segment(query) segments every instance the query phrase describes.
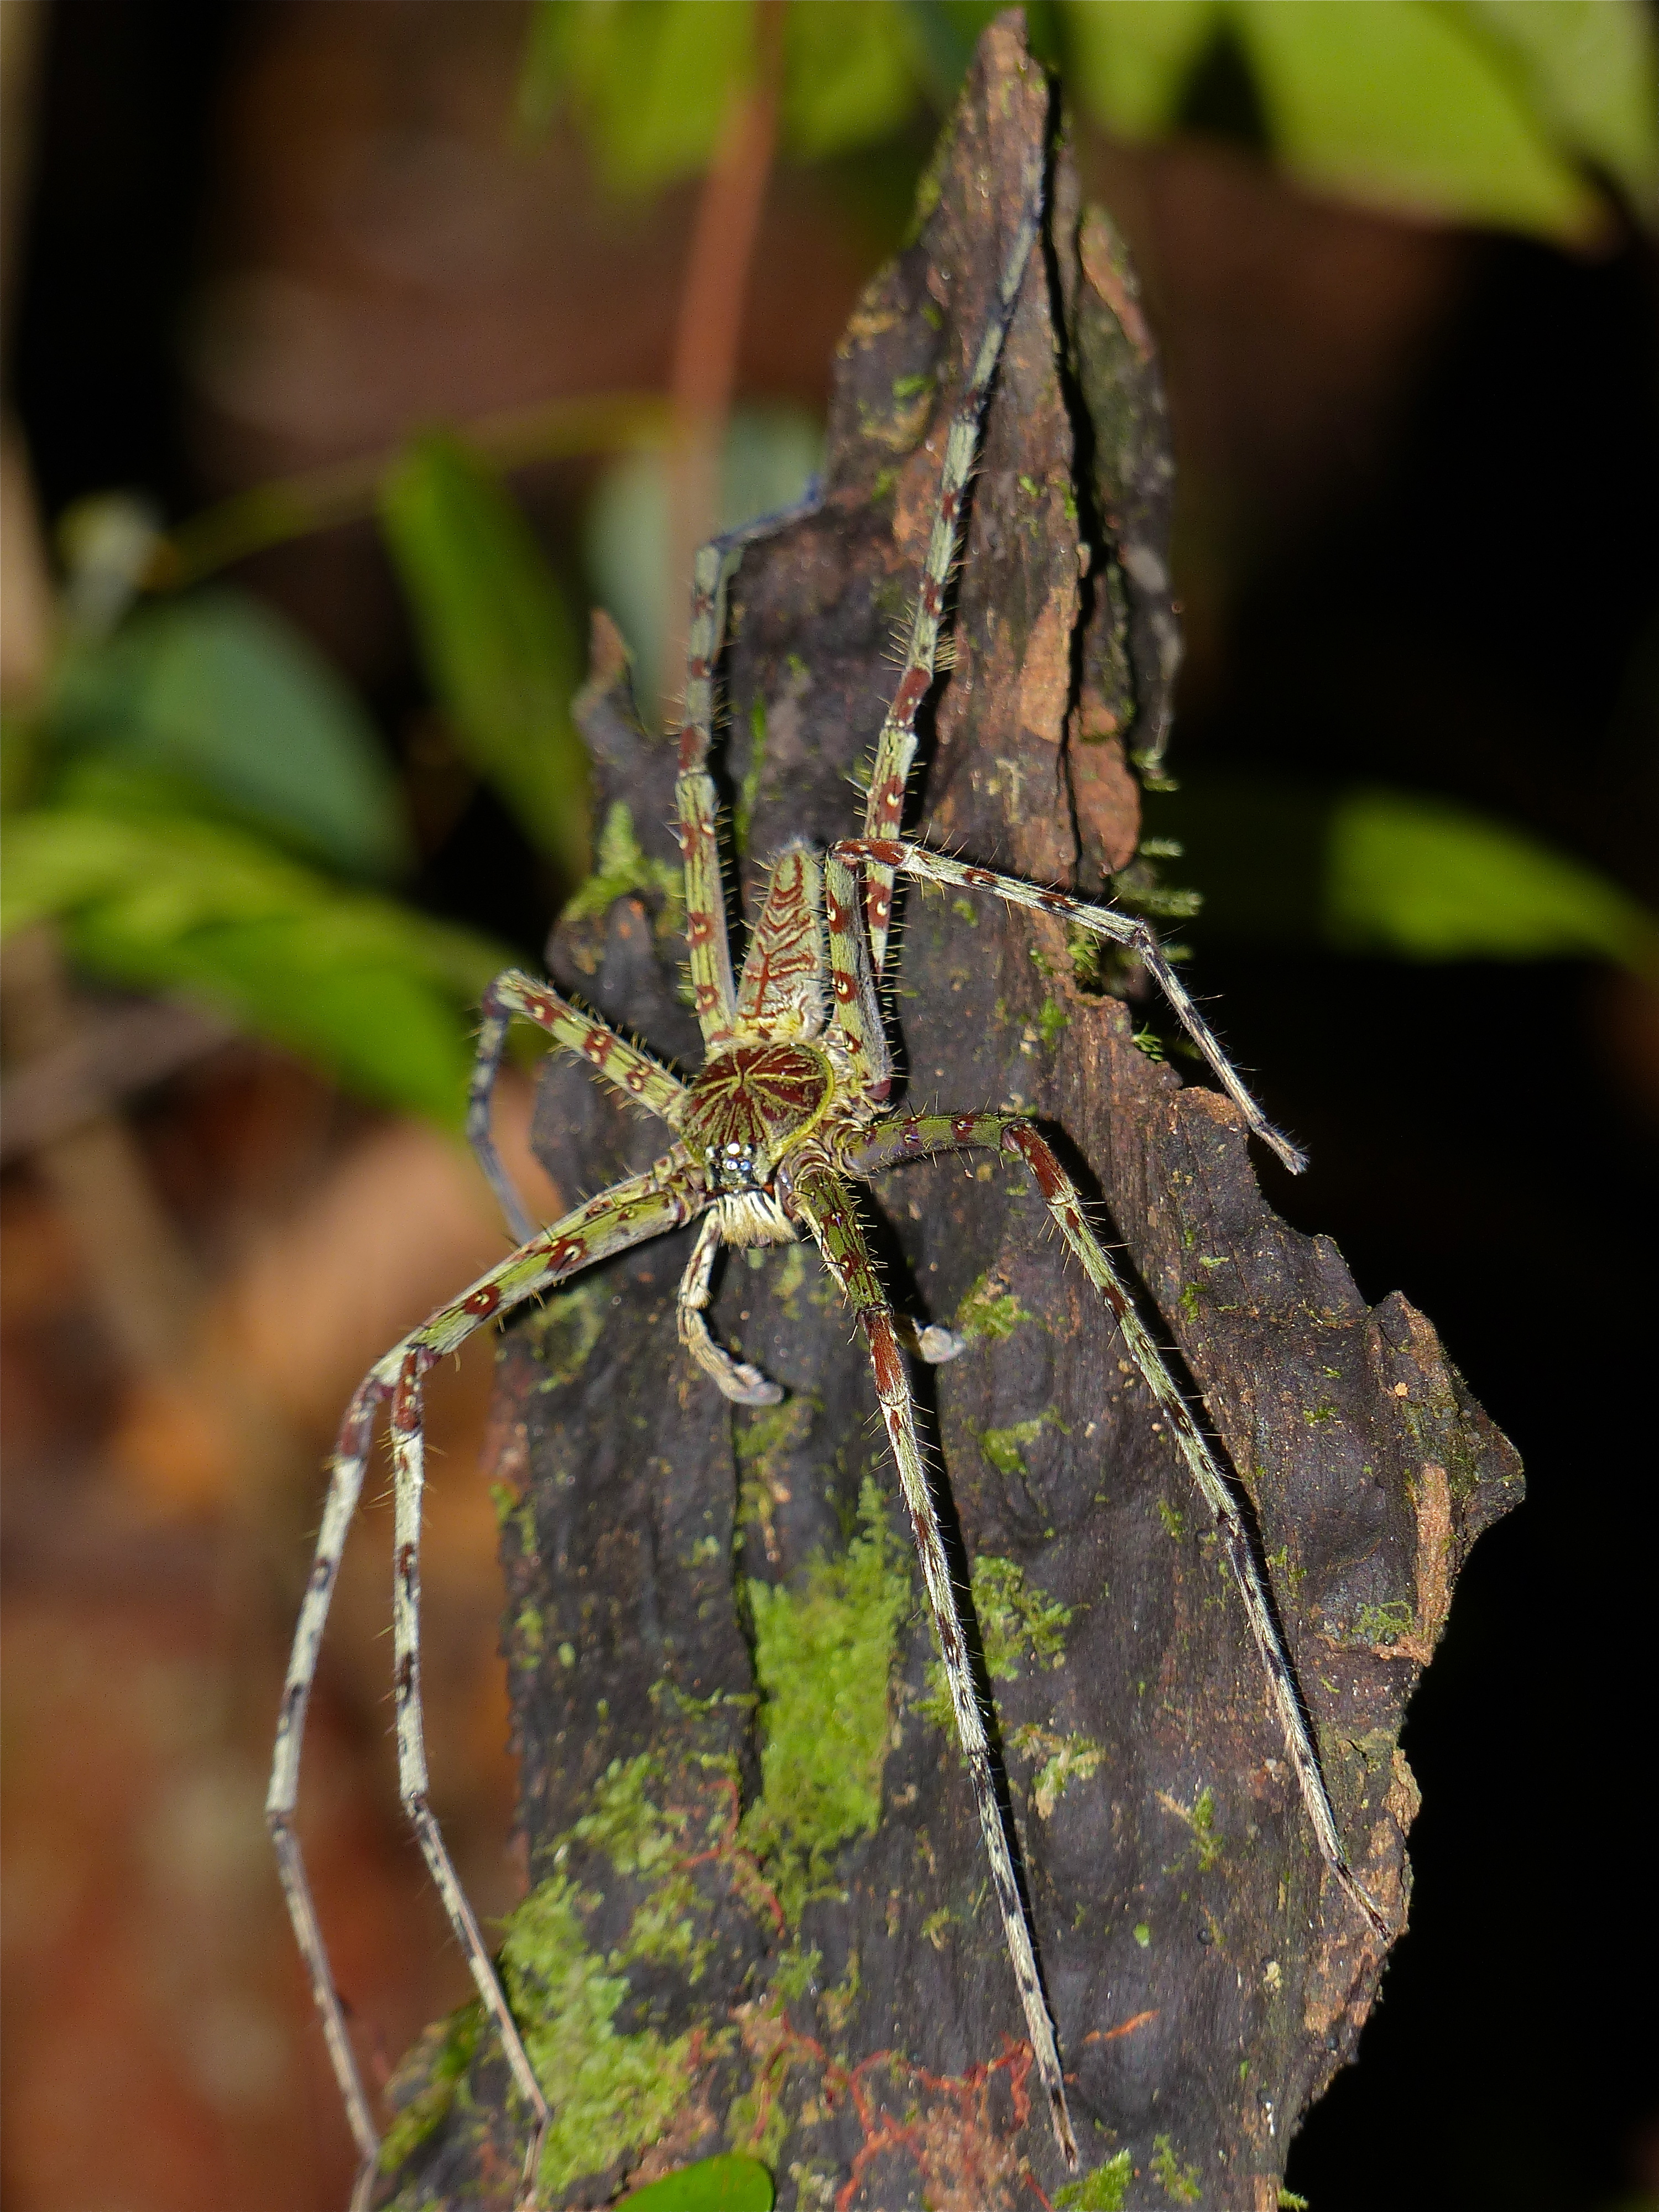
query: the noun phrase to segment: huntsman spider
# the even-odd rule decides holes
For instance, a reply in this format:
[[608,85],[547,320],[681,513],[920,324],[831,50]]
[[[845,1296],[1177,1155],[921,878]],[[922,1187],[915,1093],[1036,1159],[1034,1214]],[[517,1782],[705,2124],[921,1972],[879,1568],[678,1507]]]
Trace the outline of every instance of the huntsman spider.
[[[877,743],[862,834],[818,854],[797,842],[782,849],[734,981],[708,762],[715,719],[715,679],[736,540],[714,543],[696,557],[677,793],[690,980],[706,1059],[685,1080],[599,1020],[521,973],[504,973],[486,994],[468,1125],[472,1143],[519,1242],[517,1249],[390,1350],[360,1385],[343,1419],[281,1708],[267,1810],[285,1893],[362,2165],[354,2203],[366,2207],[375,2170],[378,2133],[350,2044],[293,1826],[305,1715],[337,1567],[364,1478],[377,1412],[388,1401],[395,1487],[394,1623],[396,1732],[402,1802],[508,2062],[530,2124],[520,2204],[533,2204],[541,2148],[559,2084],[536,2079],[488,1948],[430,1811],[420,1690],[419,1583],[425,1374],[472,1334],[607,1257],[696,1220],[702,1224],[678,1293],[678,1334],[691,1359],[737,1405],[776,1403],[781,1389],[716,1341],[705,1319],[720,1248],[811,1240],[857,1319],[914,1539],[1030,2045],[1062,2156],[1078,2165],[1062,2071],[969,1659],[964,1595],[953,1583],[918,1433],[906,1353],[939,1361],[960,1348],[947,1330],[915,1330],[883,1293],[852,1186],[916,1157],[982,1148],[1023,1164],[1153,1397],[1218,1527],[1318,1846],[1356,1910],[1382,1923],[1349,1866],[1267,1584],[1237,1494],[1088,1218],[1081,1194],[1036,1126],[1016,1112],[894,1113],[887,1104],[893,1072],[879,994],[890,969],[893,889],[900,875],[1054,915],[1139,959],[1251,1132],[1294,1172],[1303,1157],[1261,1115],[1143,918],[963,862],[901,834],[919,715],[939,666],[943,611],[986,402],[1040,225],[1042,184],[1034,155],[991,314],[948,433],[926,562],[899,683]],[[675,1140],[659,1159],[544,1230],[534,1227],[504,1174],[490,1134],[490,1094],[510,1022],[525,1018],[668,1127]]]

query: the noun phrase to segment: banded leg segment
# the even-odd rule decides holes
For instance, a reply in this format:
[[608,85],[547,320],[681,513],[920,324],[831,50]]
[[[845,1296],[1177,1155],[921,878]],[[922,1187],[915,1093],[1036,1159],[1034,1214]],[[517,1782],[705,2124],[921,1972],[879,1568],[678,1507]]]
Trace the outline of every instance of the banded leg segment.
[[834,1279],[855,1311],[871,1358],[878,1401],[909,1518],[996,1893],[1030,2039],[1048,2099],[1054,2132],[1069,2168],[1079,2163],[1055,2040],[1010,1850],[978,1697],[969,1666],[964,1626],[916,1435],[914,1403],[891,1310],[881,1290],[846,1183],[826,1170],[805,1173],[795,1186],[794,1199]]
[[694,565],[684,724],[680,731],[676,804],[685,880],[687,935],[695,1008],[706,1047],[730,1042],[735,1022],[736,994],[727,933],[724,886],[717,848],[717,793],[707,769],[713,733],[715,672],[724,628],[726,589],[736,556],[731,547],[718,540],[699,550]]
[[599,1018],[569,1003],[550,988],[516,970],[497,975],[484,994],[477,1054],[469,1091],[467,1134],[475,1155],[496,1197],[516,1243],[529,1243],[537,1231],[503,1168],[493,1139],[491,1116],[493,1092],[508,1030],[514,1017],[532,1021],[559,1045],[580,1057],[624,1097],[653,1112],[672,1129],[679,1127],[688,1094],[684,1084]]
[[[1041,227],[1043,197],[1042,149],[1035,143],[1026,152],[1020,217],[999,282],[998,294],[947,434],[938,499],[902,672],[878,741],[865,821],[866,837],[887,840],[899,836],[909,776],[916,750],[915,718],[934,680],[946,586],[957,554],[963,498],[979,445],[981,419],[1024,274]],[[866,898],[875,974],[882,974],[890,931],[894,876],[891,866],[878,861],[867,872]]]
[[1378,1933],[1387,1935],[1386,1922],[1350,1867],[1267,1583],[1232,1486],[1217,1460],[1112,1261],[1086,1219],[1081,1195],[1033,1124],[1019,1116],[994,1113],[964,1116],[913,1115],[880,1124],[842,1156],[845,1171],[863,1178],[905,1159],[980,1147],[1016,1156],[1024,1164],[1061,1234],[1118,1324],[1129,1357],[1158,1406],[1221,1536],[1261,1662],[1307,1814],[1322,1852],[1344,1893]]
[[750,1364],[737,1358],[715,1340],[705,1319],[710,1304],[713,1268],[721,1243],[718,1218],[712,1212],[705,1214],[691,1259],[679,1286],[676,1305],[679,1339],[696,1364],[713,1379],[724,1395],[736,1404],[766,1407],[781,1402],[784,1390]]
[[402,1797],[483,2001],[501,2033],[513,2075],[537,2119],[522,2201],[529,2203],[547,2112],[484,1943],[430,1814],[419,1692],[419,1525],[423,1474],[422,1386],[426,1370],[479,1328],[591,1264],[683,1224],[704,1206],[704,1194],[685,1163],[672,1155],[667,1162],[573,1212],[491,1270],[377,1362],[354,1397],[338,1437],[313,1567],[296,1629],[280,1711],[266,1809],[287,1903],[309,1974],[336,2075],[363,2162],[353,2204],[367,2203],[379,2144],[373,2114],[353,2054],[292,1820],[297,1798],[304,1722],[341,1555],[358,1499],[379,1406],[391,1397],[396,1508],[393,1604],[397,1731]]
[[379,2135],[351,2045],[292,1818],[297,1801],[300,1759],[307,1707],[317,1670],[319,1650],[347,1535],[359,1500],[378,1407],[395,1383],[399,1362],[395,1351],[376,1365],[355,1395],[341,1426],[330,1471],[329,1486],[311,1571],[295,1631],[280,1708],[265,1812],[283,1893],[361,2162],[354,2206],[374,2174]]
[[850,864],[894,870],[939,884],[988,892],[1008,903],[1060,918],[1098,938],[1131,950],[1146,968],[1226,1094],[1238,1108],[1252,1133],[1262,1139],[1292,1174],[1307,1165],[1305,1156],[1267,1121],[1185,989],[1152,929],[1144,919],[1080,900],[1069,894],[964,863],[908,841],[866,839],[837,843],[831,852]]

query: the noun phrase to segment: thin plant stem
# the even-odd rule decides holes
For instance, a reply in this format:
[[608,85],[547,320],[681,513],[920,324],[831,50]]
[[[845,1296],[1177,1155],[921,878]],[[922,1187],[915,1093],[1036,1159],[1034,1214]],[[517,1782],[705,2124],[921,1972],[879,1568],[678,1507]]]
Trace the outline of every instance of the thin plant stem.
[[735,383],[744,304],[778,135],[785,0],[761,0],[756,14],[756,65],[752,79],[734,88],[730,110],[699,198],[676,334],[671,385],[672,419],[668,468],[669,528],[660,665],[665,720],[672,718],[686,648],[690,615],[686,583],[697,550],[712,535],[718,523],[720,463]]
[[[380,483],[397,455],[380,451],[253,487],[201,511],[158,543],[143,584],[152,592],[180,589],[270,546],[365,518],[373,513]],[[487,416],[458,427],[456,434],[465,444],[505,471],[556,460],[661,446],[670,436],[671,409],[658,394],[623,392],[587,395]]]

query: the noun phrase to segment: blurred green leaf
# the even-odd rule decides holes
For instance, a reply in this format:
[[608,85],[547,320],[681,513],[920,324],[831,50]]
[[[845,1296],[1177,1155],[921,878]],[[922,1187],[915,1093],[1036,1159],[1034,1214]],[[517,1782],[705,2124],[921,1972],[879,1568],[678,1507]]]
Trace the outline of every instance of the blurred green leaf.
[[1592,868],[1517,830],[1447,802],[1379,790],[1357,792],[1340,800],[1330,820],[1326,855],[1325,927],[1332,941],[1346,950],[1389,952],[1419,960],[1597,956],[1649,975],[1659,974],[1659,922],[1634,899]]
[[1176,792],[1148,799],[1147,830],[1170,849],[1159,869],[1170,883],[1198,886],[1203,899],[1200,927],[1218,933],[1290,944],[1323,941],[1343,951],[1420,961],[1601,957],[1649,975],[1659,974],[1659,920],[1600,872],[1525,832],[1439,798],[1375,788],[1334,793],[1238,776],[1202,774],[1182,779]]
[[1229,11],[1255,69],[1276,151],[1291,173],[1315,188],[1337,191],[1390,211],[1510,227],[1570,242],[1584,240],[1602,219],[1598,198],[1559,151],[1514,71],[1500,66],[1456,12],[1421,0],[1230,0]]
[[623,2199],[624,2212],[771,2212],[775,2193],[769,2169],[752,2159],[722,2154],[664,2177]]
[[404,871],[412,858],[401,792],[379,740],[351,691],[312,646],[279,615],[240,593],[221,591],[142,611],[106,641],[69,647],[59,664],[37,732],[36,772],[50,774],[50,759],[101,755],[193,781],[223,810],[305,854],[357,875],[386,878]]
[[[752,78],[757,59],[755,0],[601,0],[601,4],[571,6],[564,0],[538,0],[527,36],[518,91],[519,121],[526,131],[545,131],[562,106],[572,107],[592,141],[608,182],[619,190],[648,191],[708,167],[737,90]],[[927,57],[910,11],[889,0],[791,0],[783,21],[782,139],[790,154],[811,161],[888,137],[902,126],[916,106]],[[926,15],[941,21],[957,13],[931,0]]]
[[1221,0],[1113,0],[1109,7],[1091,0],[1073,0],[1064,11],[1072,82],[1088,112],[1108,130],[1131,140],[1157,137],[1171,128],[1194,68],[1214,37],[1221,18]]
[[902,126],[916,106],[919,90],[910,32],[903,12],[889,0],[791,0],[785,19],[783,120],[785,143],[792,154],[805,159],[819,158],[890,136]]
[[697,0],[599,0],[597,5],[568,5],[565,0],[538,0],[520,76],[519,112],[526,128],[545,127],[562,102],[570,103],[591,137],[607,179],[617,189],[647,191],[708,166],[735,87],[753,68],[755,0],[726,0],[714,7]]
[[1651,222],[1659,214],[1659,27],[1648,0],[1462,0],[1462,9],[1476,30],[1518,64],[1532,100],[1567,143],[1622,185],[1638,211]]
[[588,763],[570,709],[581,672],[574,629],[560,592],[526,519],[483,463],[452,437],[440,433],[419,441],[393,466],[382,487],[381,515],[386,540],[412,607],[428,678],[470,763],[506,800],[535,844],[557,864],[568,886],[582,880],[589,863]]
[[1640,0],[1067,0],[1062,10],[1072,81],[1088,112],[1118,135],[1146,140],[1175,131],[1194,75],[1221,37],[1233,38],[1253,77],[1277,159],[1305,185],[1396,213],[1511,228],[1571,243],[1593,235],[1605,211],[1574,164],[1580,155],[1601,162],[1650,210],[1659,164],[1659,123],[1653,103],[1654,34]]
[[8,823],[0,930],[50,919],[61,926],[72,957],[87,969],[132,987],[185,992],[319,1065],[349,1088],[459,1130],[471,1055],[470,1007],[507,959],[495,945],[370,892],[344,889],[237,831],[201,820],[52,805],[21,812]]

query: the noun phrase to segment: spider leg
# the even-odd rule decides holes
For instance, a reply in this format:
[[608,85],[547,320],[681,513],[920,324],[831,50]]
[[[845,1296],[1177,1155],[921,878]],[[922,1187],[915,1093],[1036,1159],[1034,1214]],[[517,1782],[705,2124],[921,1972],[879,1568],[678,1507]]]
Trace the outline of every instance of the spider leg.
[[378,1361],[354,1396],[338,1435],[313,1565],[296,1628],[280,1710],[265,1811],[282,1882],[348,2117],[362,2159],[353,2208],[368,2205],[379,2146],[375,2124],[352,2050],[294,1826],[305,1719],[345,1537],[358,1503],[378,1407],[390,1398],[396,1499],[394,1632],[397,1734],[402,1799],[486,2008],[501,2032],[512,2074],[536,2118],[520,2202],[528,2205],[549,2115],[488,1951],[429,1809],[419,1687],[419,1540],[423,1470],[422,1378],[430,1366],[481,1328],[594,1262],[683,1224],[707,1203],[700,1184],[681,1155],[671,1154],[646,1174],[630,1179],[567,1216],[490,1270]]
[[706,1048],[730,1042],[736,1021],[736,997],[716,832],[717,793],[706,768],[713,735],[715,670],[724,629],[726,587],[737,562],[734,550],[720,540],[701,548],[694,561],[684,723],[680,732],[676,803],[685,883],[687,936],[695,1007]]
[[[988,324],[946,437],[937,505],[902,675],[880,732],[872,768],[864,830],[866,838],[887,840],[899,836],[908,780],[916,749],[915,720],[936,675],[945,588],[957,548],[963,496],[977,450],[983,412],[1030,255],[1041,228],[1043,194],[1042,148],[1034,143],[1027,152],[1021,210]],[[883,972],[889,933],[895,871],[885,862],[875,862],[867,871],[866,896],[875,973]]]
[[676,1304],[679,1339],[696,1364],[713,1379],[726,1397],[741,1406],[767,1406],[781,1402],[783,1389],[751,1364],[738,1359],[715,1340],[704,1317],[710,1304],[713,1267],[722,1242],[717,1217],[712,1212],[705,1214],[690,1261],[680,1284]]
[[624,1097],[653,1112],[672,1129],[679,1127],[688,1093],[679,1080],[599,1018],[570,1004],[550,988],[516,970],[497,975],[484,994],[476,1058],[469,1087],[467,1133],[475,1157],[497,1198],[515,1242],[526,1243],[537,1231],[499,1159],[490,1126],[493,1094],[507,1031],[514,1016],[533,1021],[557,1043],[580,1056]]
[[827,1170],[808,1170],[794,1184],[793,1197],[836,1282],[854,1310],[868,1349],[882,1413],[907,1506],[1004,1925],[1006,1939],[1040,2077],[1047,2093],[1054,2132],[1069,2168],[1078,2161],[1055,2039],[1011,1854],[978,1697],[969,1663],[963,1622],[916,1435],[914,1404],[891,1310],[881,1290],[846,1183]]
[[1261,1139],[1293,1174],[1307,1165],[1305,1156],[1267,1120],[1181,982],[1150,925],[1140,918],[957,860],[908,841],[862,839],[839,843],[831,851],[849,862],[861,862],[872,872],[878,866],[941,884],[989,892],[1011,904],[1058,916],[1099,938],[1131,949],[1145,964],[1224,1091],[1240,1110],[1252,1133]]
[[879,1124],[842,1153],[842,1166],[860,1178],[903,1160],[946,1152],[985,1148],[1015,1155],[1024,1164],[1062,1235],[1119,1325],[1128,1355],[1158,1403],[1188,1468],[1216,1522],[1264,1669],[1307,1814],[1322,1854],[1345,1893],[1380,1935],[1388,1933],[1384,1918],[1352,1871],[1344,1847],[1292,1664],[1276,1616],[1268,1583],[1238,1504],[1236,1490],[1224,1473],[1109,1257],[1087,1222],[1080,1194],[1034,1125],[1018,1115],[993,1113],[965,1116],[912,1115]]

